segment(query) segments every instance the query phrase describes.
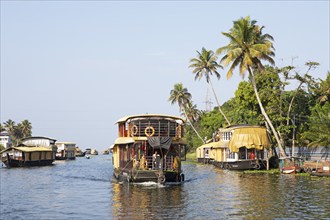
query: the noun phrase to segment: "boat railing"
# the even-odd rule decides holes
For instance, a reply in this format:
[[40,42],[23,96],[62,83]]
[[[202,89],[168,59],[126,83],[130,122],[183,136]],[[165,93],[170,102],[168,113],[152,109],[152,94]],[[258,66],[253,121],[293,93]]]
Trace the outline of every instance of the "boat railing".
[[[145,161],[143,162],[140,159],[139,163],[139,166],[134,167],[137,169],[152,170],[175,170],[174,157],[172,156],[166,156],[158,161],[155,161],[152,156],[146,156],[145,159]],[[143,164],[141,164],[141,162],[143,163],[145,163]]]
[[149,136],[164,137],[181,137],[182,135],[182,130],[181,125],[176,125],[175,123],[171,122],[161,122],[157,121],[153,122],[148,121],[148,123],[143,123],[138,121],[133,123],[129,125],[129,130],[130,136],[141,137]]

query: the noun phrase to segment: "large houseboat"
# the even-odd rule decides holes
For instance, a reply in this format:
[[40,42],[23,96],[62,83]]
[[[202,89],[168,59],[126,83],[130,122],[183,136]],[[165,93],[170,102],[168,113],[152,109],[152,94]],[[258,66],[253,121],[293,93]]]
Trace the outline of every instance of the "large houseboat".
[[112,148],[113,157],[114,175],[117,179],[132,182],[147,182],[149,181],[161,183],[168,182],[180,182],[184,180],[184,175],[181,168],[181,161],[185,159],[185,149],[186,143],[183,138],[184,130],[184,120],[175,116],[155,114],[143,114],[125,117],[117,121],[118,127],[118,136]]
[[22,146],[16,147],[10,147],[2,151],[1,152],[1,160],[6,166],[7,167],[14,167],[35,166],[43,166],[50,165],[54,162],[55,158],[54,150],[52,148],[44,147],[35,147],[20,145]]
[[266,128],[252,125],[234,125],[218,130],[214,135],[213,140],[201,146],[196,149],[197,162],[212,163],[217,167],[224,169],[239,170],[260,169],[264,169],[268,167],[267,165],[270,145],[270,140]]

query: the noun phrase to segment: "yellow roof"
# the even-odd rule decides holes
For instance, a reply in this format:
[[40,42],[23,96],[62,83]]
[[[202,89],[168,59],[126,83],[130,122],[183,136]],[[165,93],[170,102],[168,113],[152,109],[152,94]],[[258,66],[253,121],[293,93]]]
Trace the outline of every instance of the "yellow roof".
[[266,129],[262,127],[241,127],[243,128],[238,128],[234,130],[233,135],[229,143],[229,148],[231,152],[238,152],[240,147],[245,147],[249,149],[251,148],[255,148],[259,150],[261,150],[265,147],[266,148],[270,147],[270,142],[268,138]]
[[264,128],[262,127],[257,125],[241,124],[234,124],[236,125],[231,125],[226,127],[222,129],[220,129],[220,132],[227,132],[242,128]]
[[2,151],[1,152],[1,153],[4,152],[8,151],[12,149],[13,149],[24,152],[36,152],[40,151],[45,152],[51,152],[52,150],[51,148],[43,147],[11,147],[6,149]]
[[142,114],[138,115],[134,115],[128,116],[122,118],[115,122],[117,123],[124,122],[130,119],[139,118],[148,118],[153,117],[158,118],[156,117],[163,118],[169,118],[175,120],[180,120],[184,122],[185,121],[181,118],[176,116],[161,114]]
[[224,148],[228,147],[228,141],[216,141],[218,142],[213,142],[205,144],[197,148],[212,148],[210,147],[215,148]]

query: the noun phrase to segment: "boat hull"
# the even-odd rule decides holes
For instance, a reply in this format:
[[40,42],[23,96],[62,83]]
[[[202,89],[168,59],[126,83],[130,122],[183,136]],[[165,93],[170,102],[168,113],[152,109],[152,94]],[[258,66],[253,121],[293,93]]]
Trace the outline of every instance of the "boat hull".
[[212,164],[214,161],[214,159],[208,158],[197,158],[197,162],[207,164]]
[[222,162],[214,161],[213,164],[217,167],[221,169],[236,170],[246,170],[261,169],[265,169],[266,167],[265,168],[266,161],[248,160],[238,160],[240,161],[226,162]]
[[115,169],[114,174],[115,178],[116,178],[120,181],[134,182],[138,183],[145,182],[154,182],[158,183],[175,182],[180,182],[184,181],[184,174],[180,172],[172,171],[149,170],[126,170],[120,171],[117,169]]
[[330,172],[325,173],[327,172],[311,172],[310,174],[311,176],[326,177],[330,177]]
[[12,159],[7,160],[2,162],[7,166],[5,167],[23,167],[40,166],[46,166],[53,165],[54,160],[43,160],[31,161],[27,161]]

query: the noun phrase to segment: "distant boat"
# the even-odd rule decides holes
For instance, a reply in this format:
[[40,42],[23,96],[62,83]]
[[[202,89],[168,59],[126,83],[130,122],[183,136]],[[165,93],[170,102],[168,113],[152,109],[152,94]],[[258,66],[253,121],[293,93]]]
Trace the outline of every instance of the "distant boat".
[[21,146],[23,147],[11,147],[4,150],[0,152],[1,156],[1,161],[8,167],[16,167],[37,166],[42,166],[51,165],[54,161],[55,157],[51,148],[45,147]]
[[85,155],[86,160],[87,159],[90,159],[90,155]]
[[98,151],[96,149],[92,149],[91,151],[91,155],[98,155]]

